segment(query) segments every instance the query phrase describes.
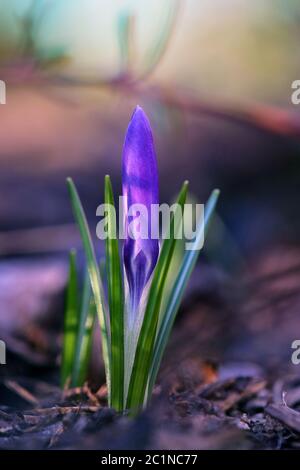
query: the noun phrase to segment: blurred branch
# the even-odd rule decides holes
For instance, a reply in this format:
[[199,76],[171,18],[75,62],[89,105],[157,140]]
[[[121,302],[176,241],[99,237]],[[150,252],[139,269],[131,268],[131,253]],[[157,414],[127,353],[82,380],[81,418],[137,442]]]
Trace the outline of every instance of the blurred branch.
[[300,117],[299,113],[275,106],[256,103],[243,106],[235,106],[203,100],[197,95],[182,89],[159,85],[146,85],[139,81],[133,81],[124,77],[118,80],[114,79],[110,81],[100,80],[79,79],[60,75],[50,75],[44,71],[39,71],[29,62],[0,69],[0,76],[12,84],[23,86],[25,84],[39,88],[43,88],[51,86],[61,87],[99,89],[105,88],[111,91],[156,100],[168,107],[172,107],[183,112],[199,115],[206,115],[231,122],[235,124],[251,127],[282,136],[300,138]]
[[114,92],[144,97],[158,101],[164,105],[185,112],[197,115],[206,115],[231,122],[239,125],[248,126],[282,136],[300,138],[300,114],[277,106],[254,103],[243,106],[235,106],[203,100],[197,95],[182,89],[159,85],[148,85],[139,80],[133,81],[129,76],[110,80],[79,79],[69,76],[55,75],[36,69],[33,63],[25,62],[0,69],[0,77],[12,84],[24,86],[26,84],[40,88],[52,86],[61,87],[99,89],[105,88]]
[[256,103],[241,107],[234,107],[205,101],[194,95],[178,89],[173,90],[169,87],[159,88],[161,101],[166,105],[177,107],[185,111],[196,114],[206,114],[216,118],[223,119],[238,124],[251,126],[260,129],[273,133],[285,136],[289,136],[300,137],[300,115],[275,106]]
[[75,87],[100,88],[104,86],[128,95],[129,94],[159,101],[166,106],[173,107],[182,111],[198,115],[203,114],[211,116],[218,119],[223,119],[239,125],[245,125],[283,136],[300,138],[300,114],[275,106],[256,103],[238,107],[230,106],[225,104],[215,103],[203,100],[194,94],[186,91],[177,87],[173,89],[169,86],[158,85],[154,86],[146,85],[141,82],[135,82],[124,80],[117,82],[114,81],[108,82],[89,80],[77,80],[77,78],[57,76],[54,80],[55,85]]

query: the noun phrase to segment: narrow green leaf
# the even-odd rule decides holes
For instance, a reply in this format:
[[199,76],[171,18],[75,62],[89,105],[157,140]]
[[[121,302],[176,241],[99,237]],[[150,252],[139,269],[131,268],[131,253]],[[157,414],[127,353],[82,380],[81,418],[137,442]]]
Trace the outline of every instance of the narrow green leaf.
[[81,202],[74,184],[71,178],[67,178],[67,183],[71,201],[75,218],[77,222],[81,236],[86,256],[91,285],[94,296],[100,327],[102,339],[102,350],[107,382],[109,401],[110,404],[110,347],[109,324],[109,319],[106,311],[105,304],[104,291],[97,263],[95,252],[86,218]]
[[178,229],[177,223],[179,213],[183,214],[184,206],[187,194],[188,183],[184,182],[177,201],[177,207],[171,218],[170,227],[170,238],[165,238],[157,265],[155,269],[149,292],[148,300],[138,342],[132,371],[129,386],[127,400],[127,408],[135,412],[143,405],[145,396],[152,359],[157,327],[162,299],[163,292],[176,242],[175,235]]
[[107,227],[106,250],[106,264],[108,284],[108,293],[110,314],[111,334],[111,405],[118,411],[124,410],[124,304],[122,274],[120,261],[118,241],[116,237],[116,216],[114,198],[110,177],[107,175],[105,178],[105,204],[108,205],[106,213]]
[[[179,273],[169,296],[169,301],[160,326],[155,343],[155,347],[153,361],[149,380],[148,395],[150,397],[155,382],[162,358],[164,352],[168,341],[169,336],[175,320],[185,289],[198,258],[200,250],[193,249],[186,252]],[[197,229],[197,234],[193,243],[193,247],[197,247],[203,235],[207,229],[212,216],[214,212],[219,195],[219,190],[214,190],[211,194],[209,200],[205,206],[204,217],[204,221],[201,221]]]
[[74,357],[77,333],[78,329],[78,287],[76,265],[76,251],[71,251],[69,258],[69,273],[64,320],[63,351],[62,349],[61,378],[61,386],[65,387],[71,378]]
[[82,386],[87,378],[87,375],[91,352],[93,331],[96,311],[95,304],[92,297],[92,293],[88,271],[86,273],[84,281],[79,322],[78,335],[77,335],[73,369],[72,374],[72,380],[71,382],[72,386]]

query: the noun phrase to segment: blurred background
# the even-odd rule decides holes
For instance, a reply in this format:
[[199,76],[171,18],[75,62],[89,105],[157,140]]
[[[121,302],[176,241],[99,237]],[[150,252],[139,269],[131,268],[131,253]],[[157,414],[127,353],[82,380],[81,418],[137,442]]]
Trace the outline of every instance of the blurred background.
[[[77,185],[94,234],[96,222],[95,210],[103,197],[103,175],[111,174],[116,191],[120,191],[121,156],[124,134],[133,109],[138,104],[143,106],[153,126],[159,164],[161,201],[166,203],[174,197],[183,179],[189,179],[193,196],[204,203],[214,187],[221,188],[220,205],[202,257],[202,275],[195,275],[192,287],[195,292],[216,292],[221,287],[233,304],[233,309],[242,315],[240,279],[263,279],[274,276],[277,284],[266,292],[247,291],[243,306],[258,295],[259,301],[271,299],[263,311],[255,302],[253,307],[260,321],[247,326],[258,340],[247,347],[231,341],[230,355],[234,355],[236,346],[240,357],[274,354],[274,341],[287,358],[298,322],[300,251],[299,185],[300,179],[300,110],[291,103],[292,82],[300,78],[300,3],[296,0],[163,0],[114,0],[0,0],[0,79],[7,83],[7,103],[0,108],[0,337],[5,339],[11,351],[36,365],[43,365],[57,346],[57,328],[62,322],[62,293],[65,286],[67,251],[81,246],[71,211],[64,179],[71,175]],[[276,299],[280,300],[280,321],[269,314]],[[274,326],[275,332],[269,346],[264,343],[264,332]],[[296,314],[286,323],[284,315],[291,310]],[[224,279],[237,283],[229,290]],[[292,270],[295,274],[287,279],[283,274]],[[245,318],[256,319],[246,309]]]

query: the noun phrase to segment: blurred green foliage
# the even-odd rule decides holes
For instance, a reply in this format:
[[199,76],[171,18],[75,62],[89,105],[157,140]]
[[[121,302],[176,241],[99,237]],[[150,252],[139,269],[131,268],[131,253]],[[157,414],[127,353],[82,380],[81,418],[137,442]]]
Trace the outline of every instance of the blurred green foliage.
[[241,0],[182,0],[183,8],[179,8],[180,0],[153,1],[139,0],[128,0],[111,2],[88,0],[73,1],[69,0],[0,0],[0,64],[21,59],[30,59],[41,68],[50,65],[62,65],[67,67],[59,70],[80,78],[87,77],[91,80],[115,80],[127,78],[141,79],[150,76],[174,87],[181,85],[193,89],[208,98],[227,100],[254,100],[290,106],[290,83],[299,77],[300,5],[299,0],[255,0],[248,2]]
[[4,3],[0,4],[0,60],[5,62],[23,60],[29,60],[38,64],[42,67],[52,65],[59,64],[67,60],[66,50],[63,46],[51,47],[45,47],[41,44],[40,37],[41,31],[49,13],[49,9],[55,8],[56,1],[48,2],[49,1],[31,0],[25,8],[20,11],[13,8],[13,3],[8,6],[4,6]]

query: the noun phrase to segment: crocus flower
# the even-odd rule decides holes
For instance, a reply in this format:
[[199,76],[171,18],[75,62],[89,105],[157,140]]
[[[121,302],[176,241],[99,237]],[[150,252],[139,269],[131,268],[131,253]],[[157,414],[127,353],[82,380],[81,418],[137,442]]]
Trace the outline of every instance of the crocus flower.
[[[124,229],[121,238],[125,238],[122,263],[119,254],[119,242],[112,236],[113,216],[107,220],[108,236],[106,240],[106,251],[108,306],[102,278],[88,226],[78,193],[72,180],[68,178],[68,185],[73,209],[80,231],[86,255],[91,288],[97,310],[102,338],[102,347],[107,383],[109,404],[118,411],[129,410],[133,415],[144,406],[151,396],[166,344],[182,298],[199,253],[198,243],[213,213],[219,194],[217,190],[213,191],[207,203],[204,221],[198,224],[196,236],[191,248],[182,254],[182,258],[177,260],[178,271],[171,280],[168,275],[173,264],[178,242],[171,229],[175,226],[176,214],[182,214],[187,196],[188,183],[184,182],[177,198],[177,208],[170,222],[170,239],[163,245],[161,255],[159,253],[158,171],[152,133],[148,119],[141,108],[137,107],[128,126],[123,151],[123,205]],[[69,335],[65,335],[64,348],[71,354],[63,355],[62,367],[64,384],[70,374],[72,379],[76,371],[81,370],[86,374],[88,363],[86,354],[82,354],[86,337],[79,328],[70,347]],[[73,257],[71,257],[66,318],[74,321],[74,312],[77,308],[76,270]],[[109,176],[105,177],[105,204],[114,205],[113,191]],[[86,325],[90,314],[94,318],[94,309],[89,313],[89,300],[86,309],[79,309],[78,325]],[[92,333],[92,327],[86,339],[90,344]],[[84,290],[83,299],[91,300]],[[74,357],[74,363],[70,362],[69,357]],[[122,277],[122,264],[125,269]],[[161,262],[157,260],[162,255]]]
[[[156,156],[150,124],[148,119],[141,107],[137,106],[133,114],[127,130],[123,151],[122,174],[124,210],[124,224],[125,240],[123,254],[124,265],[128,284],[130,301],[129,304],[131,311],[134,315],[138,308],[146,285],[156,265],[159,253],[159,244],[158,239],[151,238],[151,228],[155,234],[158,227],[158,217],[151,221],[151,204],[159,204],[158,176]],[[129,233],[129,225],[134,220],[134,216],[129,214],[129,208],[134,204],[142,204],[147,211],[148,216],[147,237],[134,239]],[[151,223],[156,225],[151,227]]]

